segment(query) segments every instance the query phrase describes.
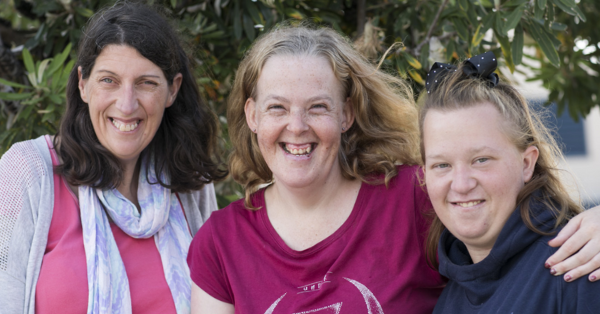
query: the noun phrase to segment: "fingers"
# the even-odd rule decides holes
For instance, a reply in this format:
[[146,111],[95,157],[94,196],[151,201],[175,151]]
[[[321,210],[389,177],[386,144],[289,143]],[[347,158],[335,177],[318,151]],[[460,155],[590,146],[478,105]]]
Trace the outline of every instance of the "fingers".
[[[559,264],[559,269],[556,269],[557,274],[561,274],[583,264],[575,264],[585,257],[581,255],[577,256],[577,260],[570,259],[569,267],[565,267],[564,261],[587,244],[592,235],[585,234],[580,229],[580,231],[571,235],[560,247],[555,253],[546,260],[545,265],[548,268],[552,268]],[[596,248],[596,252],[593,252],[594,247],[589,248],[590,254],[587,260],[582,261],[585,263],[590,260],[594,255],[600,251],[600,247]],[[565,270],[560,273],[559,270]],[[552,241],[556,240],[558,236],[554,239]],[[582,250],[578,254],[580,253],[585,250]]]
[[575,280],[590,273],[589,279],[596,279],[600,278],[600,273],[593,278],[591,272],[596,271],[600,268],[600,254],[598,254],[594,244],[588,243],[581,251],[562,262],[552,266],[551,273],[556,276],[564,274],[564,280],[568,282]]
[[596,281],[600,279],[600,269],[595,271],[588,277],[589,281],[593,281],[592,282]]
[[[555,238],[548,242],[549,245],[553,247],[557,247],[562,245],[574,234],[578,231],[581,225],[582,215],[577,216],[572,218],[567,224],[559,233]],[[573,252],[561,258],[556,260],[552,265],[563,260],[568,256],[570,256]]]

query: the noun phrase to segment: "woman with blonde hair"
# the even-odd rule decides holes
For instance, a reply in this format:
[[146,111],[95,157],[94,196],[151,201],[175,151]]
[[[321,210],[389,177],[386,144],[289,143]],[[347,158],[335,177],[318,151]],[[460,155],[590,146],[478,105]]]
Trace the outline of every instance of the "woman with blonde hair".
[[234,151],[230,159],[230,170],[233,178],[244,186],[246,193],[244,198],[213,214],[193,240],[188,257],[192,280],[192,312],[197,313],[308,313],[323,311],[338,313],[395,313],[401,310],[412,313],[430,313],[445,283],[439,274],[427,265],[424,247],[429,222],[423,214],[430,208],[428,197],[415,178],[419,161],[417,115],[411,90],[404,81],[378,70],[357,52],[347,40],[331,29],[323,28],[280,26],[258,39],[240,64],[229,100],[228,121]]
[[426,184],[436,215],[429,235],[428,254],[432,264],[437,264],[436,254],[439,258],[439,270],[449,281],[433,313],[596,313],[600,302],[597,297],[600,287],[584,279],[578,279],[572,284],[553,276],[541,267],[545,260],[557,250],[547,243],[571,218],[581,212],[581,207],[569,197],[559,174],[558,163],[563,158],[558,146],[538,115],[515,88],[500,81],[495,73],[496,61],[494,54],[489,52],[471,58],[458,67],[436,62],[428,76],[428,94],[420,114],[421,144]]

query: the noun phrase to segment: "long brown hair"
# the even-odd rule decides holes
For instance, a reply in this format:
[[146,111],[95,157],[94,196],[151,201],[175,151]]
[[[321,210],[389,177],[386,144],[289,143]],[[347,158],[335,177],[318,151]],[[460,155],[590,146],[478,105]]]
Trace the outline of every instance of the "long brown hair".
[[309,25],[293,26],[281,24],[257,40],[248,52],[239,66],[228,102],[227,118],[233,149],[229,162],[232,177],[246,189],[246,207],[252,209],[249,196],[262,185],[272,182],[272,173],[263,158],[258,146],[256,135],[247,127],[244,110],[246,99],[256,96],[256,87],[263,65],[271,56],[317,56],[326,58],[330,63],[334,73],[341,83],[346,97],[350,97],[355,115],[355,122],[349,130],[343,134],[339,152],[340,165],[344,177],[351,179],[358,179],[368,182],[369,175],[376,173],[385,174],[385,183],[397,174],[396,163],[417,164],[419,160],[417,126],[417,112],[410,87],[402,80],[378,70],[354,49],[348,39],[328,28],[317,28]]
[[[533,231],[544,235],[548,234],[536,228],[531,221],[530,204],[534,191],[539,190],[540,194],[539,200],[556,216],[555,228],[563,224],[572,217],[581,212],[581,206],[570,197],[563,183],[560,178],[558,164],[564,158],[550,130],[544,125],[541,115],[531,109],[523,96],[511,85],[501,82],[496,87],[491,87],[487,81],[469,78],[463,73],[462,66],[441,80],[440,84],[427,96],[420,111],[419,126],[421,137],[421,159],[425,165],[425,155],[423,139],[423,124],[428,110],[449,111],[476,106],[486,102],[494,105],[511,127],[506,130],[508,136],[520,151],[525,151],[530,145],[538,148],[539,154],[531,180],[523,187],[517,197],[516,203],[520,208],[520,214],[526,226]],[[437,269],[437,252],[438,244],[441,234],[445,227],[438,217],[432,212],[433,219],[428,236],[426,250],[429,264]]]
[[216,117],[202,100],[186,54],[182,47],[177,35],[164,17],[153,9],[140,3],[121,2],[95,14],[89,22],[79,45],[77,62],[70,74],[67,89],[67,107],[54,142],[63,163],[54,170],[66,178],[68,182],[74,185],[88,185],[99,188],[110,188],[118,186],[123,179],[122,167],[118,159],[109,151],[101,145],[93,129],[88,106],[81,98],[78,87],[78,66],[82,69],[82,79],[88,78],[99,54],[107,45],[126,45],[135,49],[143,56],[161,68],[170,85],[177,73],[181,73],[183,77],[181,86],[173,105],[166,109],[160,125],[153,139],[140,155],[155,160],[155,172],[165,174],[168,182],[163,182],[159,175],[158,183],[177,192],[183,192],[200,189],[204,184],[224,178],[227,174],[218,152],[217,137],[219,131]]

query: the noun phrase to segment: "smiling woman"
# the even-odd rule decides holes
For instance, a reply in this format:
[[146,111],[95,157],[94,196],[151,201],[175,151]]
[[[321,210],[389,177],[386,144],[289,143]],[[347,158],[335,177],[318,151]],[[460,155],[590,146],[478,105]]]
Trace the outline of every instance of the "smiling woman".
[[146,5],[127,2],[120,3],[99,12],[89,22],[79,45],[77,63],[70,74],[67,89],[67,107],[58,134],[16,144],[0,159],[0,176],[5,184],[0,185],[0,306],[5,313],[189,313],[191,284],[185,260],[192,237],[216,207],[213,182],[226,176],[216,148],[218,128],[215,117],[202,101],[186,55],[176,34],[163,16]]
[[[435,308],[434,313],[595,313],[600,305],[597,297],[600,287],[583,278],[568,283],[546,271],[541,265],[557,250],[547,245],[553,235],[560,231],[569,219],[581,212],[580,207],[568,196],[557,169],[562,156],[549,131],[515,88],[498,80],[494,73],[495,57],[490,53],[470,58],[458,68],[438,63],[434,65],[426,99],[421,111],[420,121],[426,186],[436,214],[435,222],[431,228],[428,254],[432,264],[436,264],[439,257],[439,270],[449,281]],[[485,58],[494,59],[493,67],[485,74],[486,64],[477,61]]]

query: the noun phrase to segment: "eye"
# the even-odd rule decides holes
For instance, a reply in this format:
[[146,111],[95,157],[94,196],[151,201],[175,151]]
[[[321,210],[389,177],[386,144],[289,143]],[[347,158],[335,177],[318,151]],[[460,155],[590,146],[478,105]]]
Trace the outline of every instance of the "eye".
[[99,81],[106,83],[111,84],[114,82],[112,79],[108,78],[104,78]]
[[153,81],[144,81],[143,84],[147,85],[151,85],[156,86],[159,84]]
[[433,168],[442,169],[448,168],[451,166],[447,163],[438,163],[440,164],[435,164],[431,167]]
[[320,104],[316,104],[312,106],[312,108],[319,109],[326,109],[327,107],[327,105],[322,103]]
[[286,109],[282,106],[284,105],[276,104],[272,104],[274,105],[269,105],[268,108],[270,110],[277,110],[280,109],[278,110]]
[[475,161],[475,163],[484,163],[490,159],[486,157],[480,157],[482,158],[477,158]]

